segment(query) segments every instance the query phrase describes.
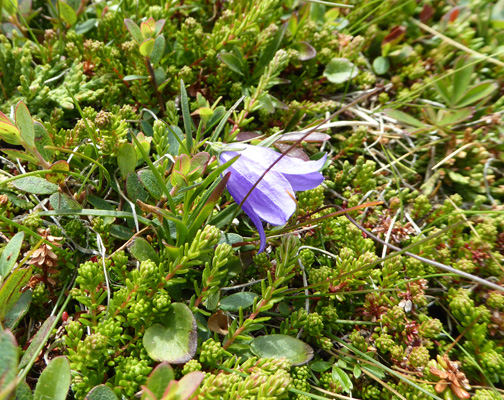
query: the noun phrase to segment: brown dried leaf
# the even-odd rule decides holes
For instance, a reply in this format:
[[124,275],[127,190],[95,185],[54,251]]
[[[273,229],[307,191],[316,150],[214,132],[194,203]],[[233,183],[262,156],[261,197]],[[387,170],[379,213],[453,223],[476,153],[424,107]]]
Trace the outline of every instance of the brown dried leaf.
[[213,332],[215,332],[221,335],[226,335],[228,332],[228,326],[229,326],[227,317],[220,309],[219,311],[210,316],[209,320],[208,321],[208,328]]

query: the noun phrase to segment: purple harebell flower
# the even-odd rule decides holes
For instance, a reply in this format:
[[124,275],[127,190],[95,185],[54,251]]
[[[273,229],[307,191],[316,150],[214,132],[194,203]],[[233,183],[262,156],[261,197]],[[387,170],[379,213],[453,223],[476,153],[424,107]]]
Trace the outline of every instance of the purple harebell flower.
[[[284,156],[264,177],[242,205],[242,209],[247,214],[258,230],[261,243],[259,252],[263,251],[266,245],[266,236],[261,219],[273,225],[284,225],[295,211],[296,205],[294,192],[307,190],[315,188],[323,182],[323,176],[319,171],[323,166],[326,160],[326,156],[316,161],[304,161],[286,156]],[[240,204],[250,190],[263,174],[281,155],[270,148],[235,143],[226,146],[237,149],[222,152],[219,157],[221,163],[225,163],[237,155],[241,155],[225,172],[232,172],[226,187],[236,203]]]

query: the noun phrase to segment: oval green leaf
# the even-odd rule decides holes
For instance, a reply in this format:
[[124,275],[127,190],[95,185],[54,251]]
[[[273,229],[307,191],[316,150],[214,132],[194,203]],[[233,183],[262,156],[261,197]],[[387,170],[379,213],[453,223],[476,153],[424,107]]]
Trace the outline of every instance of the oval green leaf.
[[386,57],[381,56],[376,58],[373,62],[373,69],[377,75],[382,75],[386,73],[387,73],[390,68],[390,63],[387,57]]
[[252,292],[239,292],[226,297],[221,300],[220,305],[220,309],[226,311],[238,311],[240,307],[244,309],[253,305],[254,300],[258,295]]
[[12,238],[4,249],[0,257],[0,276],[4,279],[10,272],[18,258],[25,235],[24,232],[19,232],[14,236]]
[[24,103],[20,101],[17,105],[15,111],[16,125],[20,132],[21,138],[31,147],[35,147],[35,133],[32,119],[29,111],[27,107]]
[[345,58],[333,58],[326,66],[323,75],[325,77],[331,82],[336,84],[340,84],[345,82],[357,76],[359,72],[358,68],[351,62]]
[[38,194],[43,195],[52,194],[58,191],[58,185],[52,183],[42,178],[30,176],[31,177],[22,178],[13,182],[13,186],[17,189],[29,193],[34,194]]
[[179,364],[184,363],[192,359],[196,353],[197,343],[197,328],[196,321],[189,307],[182,303],[174,303],[167,315],[165,325],[156,324],[148,328],[145,333],[143,340],[144,347],[151,358],[157,361],[165,361],[172,364]]
[[124,179],[129,173],[134,171],[136,167],[137,158],[135,149],[133,145],[129,143],[123,143],[119,149],[117,160],[120,172]]
[[96,386],[86,395],[85,400],[118,400],[117,396],[113,390],[104,384]]
[[[164,362],[160,364],[152,371],[147,380],[146,387],[157,399],[161,399],[168,385],[171,381],[175,379],[175,375],[173,370],[171,366],[167,363]],[[150,399],[150,398],[144,390],[141,399],[143,400]]]
[[[3,379],[0,379],[0,393],[4,393],[8,396],[9,392],[4,392],[15,378],[17,374],[18,354],[18,349],[16,341],[13,334],[9,331],[0,331],[0,375]],[[14,390],[14,387],[10,388]]]
[[59,7],[60,15],[62,19],[66,24],[71,26],[75,24],[77,20],[77,15],[74,9],[68,4],[62,1],[58,2]]
[[34,395],[34,400],[45,400],[49,399],[54,400],[65,400],[70,387],[70,365],[66,357],[55,357],[44,370],[38,380]]
[[274,358],[276,359],[285,358],[294,366],[302,365],[308,363],[313,357],[313,351],[312,347],[298,339],[287,335],[277,334],[272,335],[266,335],[255,338],[250,345],[252,352],[257,356],[261,358]]
[[152,260],[156,262],[159,262],[158,254],[153,248],[147,240],[141,237],[136,237],[128,247],[128,249],[134,258],[135,257],[138,261],[143,261]]
[[152,39],[148,39],[142,42],[139,47],[139,50],[142,56],[147,57],[149,57],[151,54],[154,48],[155,40],[151,38]]

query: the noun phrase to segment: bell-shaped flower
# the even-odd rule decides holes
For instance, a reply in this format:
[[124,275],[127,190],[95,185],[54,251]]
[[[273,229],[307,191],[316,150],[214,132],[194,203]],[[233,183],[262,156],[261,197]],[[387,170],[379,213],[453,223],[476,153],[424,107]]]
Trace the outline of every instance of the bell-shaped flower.
[[[261,243],[259,252],[263,251],[266,245],[266,237],[261,219],[273,225],[284,225],[296,210],[295,191],[302,191],[315,188],[323,182],[323,176],[319,171],[323,166],[326,160],[326,156],[316,161],[308,161],[292,158],[286,155],[281,158],[266,174],[243,203],[242,208],[249,217],[256,227],[259,233]],[[221,163],[225,163],[236,156],[241,155],[226,171],[231,173],[227,186],[228,191],[239,205],[254,185],[274,162],[281,157],[281,154],[269,148],[242,144],[229,144],[226,149],[232,148],[233,150],[223,151],[219,157]]]

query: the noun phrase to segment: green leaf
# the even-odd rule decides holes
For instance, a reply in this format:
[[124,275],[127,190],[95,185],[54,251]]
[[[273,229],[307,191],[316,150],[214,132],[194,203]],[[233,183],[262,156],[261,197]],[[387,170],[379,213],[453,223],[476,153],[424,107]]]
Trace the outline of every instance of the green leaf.
[[148,170],[140,170],[137,174],[140,181],[150,194],[153,197],[157,200],[161,199],[163,194],[157,183],[156,179],[152,171]]
[[219,244],[226,243],[230,245],[232,245],[238,243],[243,242],[243,237],[240,235],[233,233],[224,233],[218,243]]
[[350,393],[353,387],[353,385],[347,373],[340,368],[335,366],[333,366],[332,371],[332,378],[333,380],[341,385],[343,391],[347,393]]
[[239,292],[223,298],[220,303],[220,309],[226,311],[237,311],[241,308],[245,309],[253,305],[255,299],[258,295],[252,292]]
[[441,126],[449,126],[460,123],[466,120],[471,117],[474,113],[474,108],[464,108],[466,109],[455,110],[457,111],[440,110],[440,114],[441,118],[436,121],[436,125]]
[[135,202],[139,199],[143,202],[147,201],[146,200],[148,195],[144,188],[143,184],[140,181],[137,174],[133,172],[127,175],[126,184],[126,191],[129,199]]
[[32,119],[29,111],[27,107],[24,103],[20,101],[17,105],[15,111],[16,125],[19,130],[21,138],[27,145],[31,147],[35,147],[35,133]]
[[5,327],[9,329],[14,329],[18,325],[21,320],[27,313],[31,304],[32,298],[32,290],[27,290],[22,293],[20,297],[16,303],[7,314],[5,317],[4,322]]
[[112,224],[109,229],[110,235],[114,237],[122,240],[127,241],[133,236],[133,234],[132,230],[122,225]]
[[[18,0],[4,0],[3,3],[3,8],[7,14],[11,16],[15,16],[18,10]],[[2,11],[4,10],[0,10],[0,16],[2,15]]]
[[254,80],[258,79],[262,74],[265,68],[273,58],[279,49],[285,33],[288,24],[283,24],[281,28],[277,30],[273,40],[269,41],[268,45],[266,47],[262,52],[256,65],[255,66],[253,76],[252,76]]
[[150,57],[150,56],[153,51],[155,42],[156,41],[152,38],[145,40],[140,44],[139,49],[140,52],[142,56],[146,57]]
[[219,53],[218,57],[228,68],[242,76],[244,76],[245,75],[244,70],[244,62],[239,57],[234,54],[230,53]]
[[451,106],[452,100],[452,81],[448,77],[444,77],[444,78],[436,80],[434,83],[434,86],[437,90],[442,99],[443,99],[444,103]]
[[9,118],[4,114],[0,111],[0,139],[1,139],[10,144],[19,145],[21,142],[21,138],[19,130],[15,125],[13,125]]
[[102,384],[102,385],[95,386],[94,388],[90,390],[90,392],[86,395],[85,400],[118,400],[118,398],[114,391],[106,385]]
[[50,166],[50,170],[51,170],[55,171],[55,173],[48,173],[44,176],[49,182],[57,184],[63,182],[66,176],[64,173],[56,173],[57,170],[58,171],[67,172],[71,169],[67,161],[63,160],[59,160]]
[[137,158],[135,148],[132,144],[128,143],[123,143],[119,149],[117,157],[117,161],[122,177],[125,178],[129,173],[134,171],[136,167]]
[[257,356],[261,358],[274,358],[276,359],[285,358],[294,366],[302,365],[308,363],[313,357],[313,349],[307,344],[296,338],[287,335],[277,334],[272,335],[265,335],[255,338],[252,342],[250,346],[251,351]]
[[65,400],[69,390],[71,381],[70,380],[70,365],[66,357],[55,357],[44,370],[38,379],[34,395],[34,400]]
[[75,200],[64,193],[58,193],[60,192],[50,195],[49,202],[54,210],[73,209],[82,209],[82,206]]
[[485,100],[485,98],[489,97],[496,91],[498,87],[496,83],[490,82],[483,82],[470,88],[459,100],[456,105],[458,107],[465,107],[471,105],[475,105],[477,102]]
[[15,264],[19,255],[25,236],[24,232],[18,232],[9,242],[5,247],[0,257],[0,275],[2,278],[4,280],[10,272]]
[[98,19],[96,18],[89,18],[89,19],[78,24],[74,27],[76,33],[79,34],[84,34],[88,32],[97,26]]
[[325,77],[331,82],[336,84],[340,84],[352,79],[358,75],[359,71],[357,67],[351,62],[345,58],[333,58],[326,66],[323,75]]
[[389,71],[390,67],[390,63],[387,57],[386,57],[381,56],[376,58],[373,62],[373,69],[377,75],[383,75],[387,73]]
[[362,372],[361,368],[360,368],[359,364],[355,364],[353,370],[354,377],[357,379],[361,376]]
[[150,56],[152,64],[157,64],[161,59],[164,53],[166,40],[165,39],[163,35],[160,35],[156,37],[153,50],[151,56]]
[[178,383],[178,387],[175,394],[175,399],[187,400],[191,399],[191,397],[198,388],[201,383],[205,377],[204,373],[200,371],[193,371],[183,377]]
[[29,154],[24,151],[13,149],[1,149],[2,153],[3,152],[13,160],[18,160],[16,159],[27,161],[33,164],[37,164],[38,160],[36,158]]
[[298,60],[302,61],[306,61],[312,59],[316,57],[317,53],[316,49],[308,43],[304,41],[302,41],[293,45],[293,48],[299,52],[298,59]]
[[385,114],[397,120],[398,121],[411,126],[418,128],[424,128],[427,126],[417,119],[399,110],[391,109],[385,109]]
[[157,263],[159,262],[159,258],[157,253],[150,244],[147,240],[141,237],[135,237],[135,238],[128,247],[128,249],[134,258],[135,257],[138,261],[144,261],[151,260]]
[[130,19],[124,19],[124,22],[127,29],[130,33],[135,41],[139,44],[143,41],[143,37],[140,29],[137,24]]
[[185,85],[183,80],[180,81],[181,100],[180,104],[181,106],[183,117],[184,127],[186,142],[187,150],[188,154],[191,154],[193,144],[192,131],[191,123],[192,123],[191,117],[190,115],[188,99],[186,90]]
[[[18,347],[14,335],[9,331],[1,329],[0,334],[0,393],[9,395],[3,391],[15,380],[18,368]],[[9,399],[9,396],[5,397]]]
[[143,339],[143,344],[149,356],[156,361],[164,361],[174,364],[182,364],[192,359],[196,353],[197,341],[197,328],[196,321],[189,307],[182,303],[173,303],[171,308],[164,319],[165,325],[155,324],[146,329]]
[[15,400],[33,400],[33,394],[32,390],[29,385],[25,382],[22,382],[17,386],[15,396]]
[[133,75],[128,75],[123,78],[123,81],[129,81],[136,80],[149,79],[149,76]]
[[210,154],[206,152],[200,152],[194,156],[190,161],[190,170],[187,175],[193,181],[201,177],[205,171],[205,170],[210,159]]
[[17,189],[28,193],[37,194],[43,195],[52,194],[58,191],[58,185],[54,184],[50,182],[45,179],[39,177],[29,176],[13,181],[13,186]]
[[499,29],[504,29],[504,0],[500,0],[495,3],[495,4],[492,9],[491,16],[491,21],[494,28]]
[[[155,397],[157,399],[162,399],[164,393],[169,383],[175,379],[175,375],[173,370],[171,366],[166,362],[162,362],[152,371],[148,378],[145,386]],[[142,394],[141,400],[146,400],[150,398],[145,391]]]
[[161,19],[155,22],[154,31],[154,35],[157,36],[160,34],[165,24],[166,19]]
[[[38,122],[34,122],[33,127],[34,125],[35,137],[35,146],[44,159],[49,162],[52,162],[54,158],[54,150],[44,148],[44,146],[53,146],[53,142],[50,136],[43,125]],[[66,162],[67,161],[59,160],[62,162]]]
[[230,172],[228,172],[217,184],[215,188],[208,197],[208,198],[194,220],[193,220],[189,226],[188,231],[189,239],[195,236],[197,230],[202,226],[208,217],[209,217],[218,201],[220,200],[230,176]]
[[77,19],[77,15],[74,9],[68,4],[60,0],[58,2],[60,14],[61,17],[66,24],[72,26],[76,23]]
[[456,61],[454,67],[455,71],[452,80],[453,78],[452,100],[453,104],[457,104],[460,99],[465,92],[468,88],[471,81],[471,76],[474,71],[474,64],[469,66],[468,65],[472,60],[471,58],[464,56],[460,56]]
[[0,289],[0,322],[2,322],[6,316],[16,304],[21,296],[22,292],[20,292],[29,280],[32,274],[32,268],[24,268],[22,269],[17,269],[10,274],[8,278],[3,284]]
[[386,376],[386,375],[383,369],[377,366],[373,365],[366,364],[362,364],[362,368],[376,377],[380,379],[384,379]]
[[158,86],[163,82],[166,80],[166,73],[163,67],[158,67],[154,72],[155,79]]
[[325,361],[314,361],[310,366],[311,369],[316,372],[324,372],[331,368],[333,364],[329,362]]
[[24,368],[25,366],[29,364],[30,360],[38,356],[37,350],[46,342],[51,332],[53,323],[56,319],[56,316],[51,316],[46,319],[33,338],[28,348],[24,354],[20,362],[20,368]]

